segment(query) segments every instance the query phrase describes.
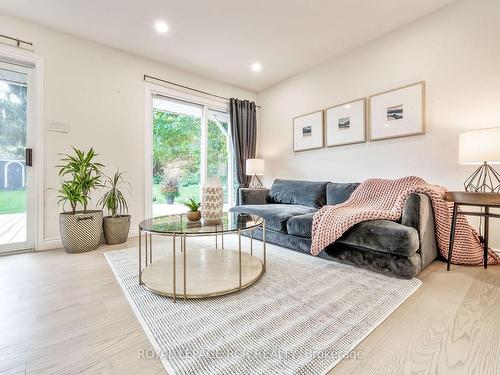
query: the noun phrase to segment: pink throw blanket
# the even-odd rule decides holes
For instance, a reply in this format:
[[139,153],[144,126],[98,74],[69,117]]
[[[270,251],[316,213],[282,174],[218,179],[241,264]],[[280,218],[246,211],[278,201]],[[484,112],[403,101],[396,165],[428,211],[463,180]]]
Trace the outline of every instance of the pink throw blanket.
[[[341,204],[322,207],[314,216],[312,231],[312,238],[311,253],[315,255],[342,236],[346,231],[356,224],[364,221],[382,219],[396,221],[400,220],[405,202],[411,193],[424,193],[431,199],[434,215],[437,243],[441,254],[447,259],[453,203],[445,201],[444,197],[445,189],[439,186],[429,184],[420,178],[412,176],[394,180],[371,179],[364,182],[358,187],[347,201]],[[452,259],[453,264],[478,265],[483,263],[483,247],[480,242],[478,234],[468,223],[464,216],[458,215],[457,220]],[[498,264],[500,259],[490,248],[488,264]]]

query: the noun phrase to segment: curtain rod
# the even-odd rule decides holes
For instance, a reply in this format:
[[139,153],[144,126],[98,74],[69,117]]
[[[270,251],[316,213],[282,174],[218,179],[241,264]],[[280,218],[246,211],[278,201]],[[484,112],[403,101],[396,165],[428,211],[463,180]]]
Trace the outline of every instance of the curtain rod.
[[[215,97],[221,99],[229,101],[230,100],[229,98],[214,94],[194,88],[184,85],[180,84],[170,81],[162,79],[145,74],[144,75],[144,80],[145,82],[148,78],[154,80],[169,84],[186,89],[197,92],[203,94]],[[256,105],[256,108],[261,108],[260,106]]]
[[13,41],[15,41],[17,45],[17,47],[20,47],[22,42],[23,45],[24,44],[31,46],[33,46],[33,42],[30,42],[26,41],[16,38],[5,35],[1,35],[0,33],[0,37],[3,38]]

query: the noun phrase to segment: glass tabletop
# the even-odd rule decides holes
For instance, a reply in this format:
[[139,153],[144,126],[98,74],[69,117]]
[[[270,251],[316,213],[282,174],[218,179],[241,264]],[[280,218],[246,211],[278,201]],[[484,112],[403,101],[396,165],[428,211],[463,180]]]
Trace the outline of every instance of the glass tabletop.
[[187,219],[186,214],[169,215],[151,218],[142,221],[139,225],[140,229],[145,231],[154,233],[175,234],[203,235],[230,232],[235,232],[239,230],[245,230],[255,228],[261,225],[264,221],[261,217],[254,215],[240,213],[224,212],[220,221],[212,222],[207,222],[202,219],[196,222],[191,222]]

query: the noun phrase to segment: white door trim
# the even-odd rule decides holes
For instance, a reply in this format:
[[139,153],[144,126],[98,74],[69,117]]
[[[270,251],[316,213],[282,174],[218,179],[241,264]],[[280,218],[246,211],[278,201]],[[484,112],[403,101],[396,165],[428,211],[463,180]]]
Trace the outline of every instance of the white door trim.
[[6,45],[0,44],[0,56],[14,63],[18,62],[33,65],[32,72],[32,80],[33,84],[28,95],[35,95],[32,103],[34,107],[27,116],[31,116],[31,133],[26,145],[32,148],[34,153],[33,162],[34,172],[29,183],[33,183],[33,194],[35,197],[35,203],[30,205],[29,212],[27,212],[27,217],[34,222],[28,224],[28,228],[32,227],[32,233],[28,233],[28,239],[33,245],[35,251],[43,249],[44,219],[44,144],[43,99],[43,59],[30,51]]

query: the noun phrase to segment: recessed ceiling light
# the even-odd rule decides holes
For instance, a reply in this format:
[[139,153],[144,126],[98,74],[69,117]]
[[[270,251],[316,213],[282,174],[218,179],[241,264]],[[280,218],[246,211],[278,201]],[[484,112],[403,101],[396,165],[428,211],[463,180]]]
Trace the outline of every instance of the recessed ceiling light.
[[166,33],[168,30],[169,29],[167,23],[166,23],[163,21],[157,21],[155,24],[155,29],[160,33]]
[[257,62],[252,64],[251,68],[254,72],[258,72],[262,69],[262,65],[259,63]]

